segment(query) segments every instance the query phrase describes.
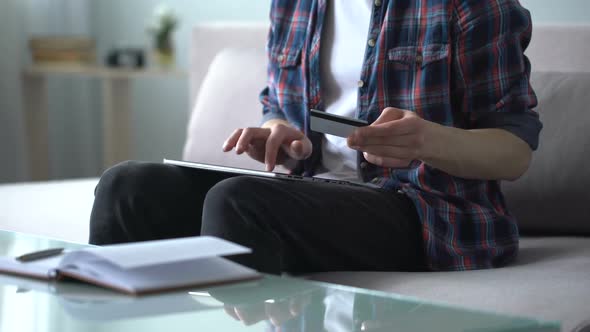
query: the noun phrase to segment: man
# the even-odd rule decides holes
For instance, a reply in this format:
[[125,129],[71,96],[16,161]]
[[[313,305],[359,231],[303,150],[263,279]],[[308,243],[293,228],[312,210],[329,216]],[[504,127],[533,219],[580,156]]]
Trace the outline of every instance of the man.
[[[273,0],[268,48],[269,61],[268,86],[262,93],[263,125],[259,128],[238,129],[224,144],[224,151],[236,150],[264,163],[270,171],[278,164],[290,165],[296,173],[350,179],[377,184],[382,190],[335,185],[302,183],[245,177],[227,179],[222,174],[171,167],[157,164],[125,163],[105,172],[97,189],[91,224],[91,243],[102,244],[197,235],[216,235],[252,248],[254,253],[237,261],[268,273],[297,273],[338,270],[463,270],[497,267],[509,263],[518,253],[518,229],[514,217],[509,213],[500,188],[500,180],[517,180],[527,169],[542,126],[534,110],[537,100],[529,84],[530,64],[524,54],[532,33],[530,14],[514,0]],[[311,132],[308,121],[310,108],[366,120],[372,125],[358,130],[346,140]]]

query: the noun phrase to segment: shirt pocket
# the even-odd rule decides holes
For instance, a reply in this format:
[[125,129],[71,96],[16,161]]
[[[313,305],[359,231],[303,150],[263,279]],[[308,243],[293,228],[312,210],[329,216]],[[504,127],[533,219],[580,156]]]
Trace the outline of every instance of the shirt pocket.
[[281,45],[274,45],[269,52],[270,68],[271,80],[273,83],[279,105],[282,107],[289,104],[301,104],[304,100],[303,78],[302,65],[302,46],[295,46],[285,47]]
[[402,46],[393,48],[388,51],[387,55],[390,62],[400,69],[408,69],[420,70],[441,60],[448,59],[449,55],[449,48],[448,44],[431,44],[433,45],[428,45],[423,48],[416,46]]
[[397,107],[415,110],[423,117],[429,119],[432,115],[430,111],[442,105],[450,105],[450,90],[449,82],[451,70],[450,61],[450,49],[448,44],[439,43],[423,46],[402,46],[389,49],[387,53],[388,67],[387,93]]
[[302,47],[290,48],[283,47],[279,45],[273,46],[270,51],[270,61],[274,64],[279,68],[284,69],[293,68],[299,66],[301,63],[301,59]]

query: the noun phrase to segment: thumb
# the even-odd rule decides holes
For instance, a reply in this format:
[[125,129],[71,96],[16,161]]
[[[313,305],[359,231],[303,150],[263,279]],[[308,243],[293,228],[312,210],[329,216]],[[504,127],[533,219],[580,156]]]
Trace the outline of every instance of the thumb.
[[308,158],[311,156],[312,150],[311,142],[305,138],[306,139],[292,141],[287,147],[286,151],[288,155],[292,158],[296,160],[303,160]]
[[397,108],[390,107],[386,108],[385,108],[379,117],[372,125],[376,125],[386,123],[392,121],[401,120],[405,115],[405,111]]

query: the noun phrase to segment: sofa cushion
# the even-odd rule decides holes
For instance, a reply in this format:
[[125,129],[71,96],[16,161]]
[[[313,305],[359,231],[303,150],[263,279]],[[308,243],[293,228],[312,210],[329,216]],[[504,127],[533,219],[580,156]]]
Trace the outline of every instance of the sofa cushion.
[[524,316],[547,320],[557,320],[562,322],[562,331],[571,331],[590,319],[590,312],[588,306],[590,295],[590,238],[563,237],[565,238],[524,238],[521,242],[521,249],[517,261],[509,267],[490,270],[455,272],[409,273],[401,272],[361,272],[357,273],[345,272],[318,274],[311,276],[316,280],[401,294],[478,310],[483,310]]
[[0,185],[0,229],[18,232],[27,233],[79,243],[87,243],[89,235],[89,221],[94,199],[94,190],[99,181],[98,177],[90,179],[65,180],[35,183],[25,183]]
[[590,161],[590,73],[540,73],[533,73],[531,81],[539,99],[538,109],[544,126],[541,136],[540,149],[535,152],[530,169],[521,179],[513,183],[504,183],[504,189],[510,209],[517,218],[522,233],[533,233],[590,234]]
[[262,115],[262,107],[257,96],[266,84],[266,56],[264,50],[229,48],[222,51],[214,58],[205,77],[191,115],[183,157],[186,160],[253,169],[264,169],[263,165],[245,156],[238,156],[234,153],[223,154],[222,149],[223,143],[236,128],[259,126]]

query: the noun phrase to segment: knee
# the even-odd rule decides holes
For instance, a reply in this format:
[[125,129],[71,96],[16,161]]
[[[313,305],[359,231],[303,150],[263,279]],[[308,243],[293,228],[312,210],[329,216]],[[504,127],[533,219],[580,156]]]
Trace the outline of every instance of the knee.
[[263,179],[248,177],[237,177],[222,181],[210,189],[205,199],[203,214],[201,234],[222,238],[245,246],[253,250],[253,254],[231,258],[236,262],[266,273],[279,273],[281,269],[280,246],[280,240],[273,228],[270,206],[264,194],[271,181]]
[[221,181],[209,190],[205,198],[203,208],[203,230],[211,228],[240,227],[238,224],[248,223],[252,222],[257,223],[265,222],[260,217],[260,211],[265,211],[262,187],[266,185],[267,180],[253,177],[235,177]]
[[149,180],[148,177],[149,172],[146,169],[150,167],[148,164],[135,161],[126,161],[113,166],[103,173],[95,190],[95,198],[100,199],[109,198],[109,200],[116,199],[123,197],[127,197],[139,191],[144,190]]
[[260,187],[262,179],[251,177],[244,176],[240,177],[235,177],[224,180],[218,183],[209,190],[204,201],[204,209],[216,209],[225,210],[229,208],[234,208],[246,205],[255,204],[256,198],[255,193],[259,191],[255,188]]
[[240,195],[240,187],[244,181],[244,177],[235,177],[221,181],[212,187],[208,192],[205,199],[205,202],[217,204],[223,204],[225,200],[231,199]]
[[[156,167],[152,164],[132,161],[127,161],[112,167],[104,172],[95,190],[95,200],[90,219],[90,242],[94,244],[108,244],[142,240],[147,238],[139,234],[144,234],[143,220],[136,219],[136,215],[142,206],[138,204],[137,198],[144,195],[149,191],[156,192],[152,184],[154,175],[152,170]],[[132,235],[131,230],[134,230]]]

